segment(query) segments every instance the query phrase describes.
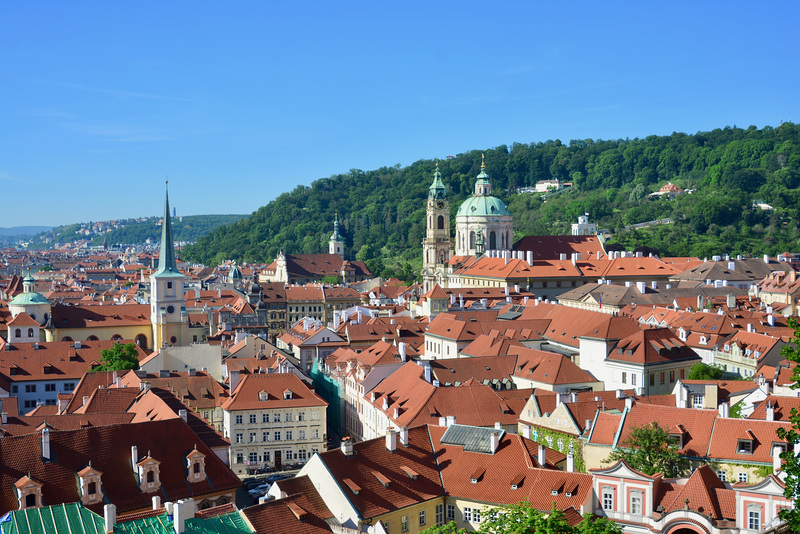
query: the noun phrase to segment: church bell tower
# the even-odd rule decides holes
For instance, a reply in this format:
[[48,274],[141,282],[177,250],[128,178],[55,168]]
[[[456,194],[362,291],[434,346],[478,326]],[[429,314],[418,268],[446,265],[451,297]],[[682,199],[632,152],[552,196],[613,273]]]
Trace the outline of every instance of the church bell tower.
[[426,236],[423,242],[423,276],[425,292],[429,290],[437,283],[444,286],[440,279],[443,275],[445,263],[449,260],[452,254],[450,232],[450,214],[449,203],[446,197],[446,189],[442,181],[437,161],[433,182],[429,189],[427,204],[427,229]]

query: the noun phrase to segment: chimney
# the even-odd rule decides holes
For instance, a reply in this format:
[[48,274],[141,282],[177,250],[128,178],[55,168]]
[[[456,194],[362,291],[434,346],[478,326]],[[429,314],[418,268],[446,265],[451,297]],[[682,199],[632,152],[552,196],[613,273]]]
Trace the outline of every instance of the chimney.
[[401,362],[406,362],[407,360],[407,344],[404,342],[400,342],[398,345],[398,351],[400,356]]
[[540,467],[544,467],[546,464],[546,456],[545,447],[543,444],[539,444],[538,449],[538,455],[537,459]]
[[353,443],[349,437],[342,438],[340,447],[343,454],[347,457],[354,455],[353,447]]
[[616,392],[616,398],[619,399],[623,399],[625,396],[624,391],[621,389],[617,389]]
[[451,415],[448,415],[447,418],[447,427],[449,427],[455,424],[456,424],[456,417]]
[[389,427],[386,434],[386,447],[390,452],[394,452],[397,447],[397,433],[395,429]]
[[563,402],[562,395],[561,393],[556,393],[556,407],[557,407]]
[[191,377],[195,377],[196,375],[196,369],[194,368],[190,368],[188,372],[188,376]]
[[527,263],[530,265],[532,265],[533,261],[533,251],[527,251],[526,256],[527,254]]
[[138,467],[137,465],[139,461],[138,451],[138,447],[134,445],[131,448],[131,463],[133,472],[138,475]]
[[753,325],[750,323],[749,322],[746,326],[746,331],[748,332],[752,332],[753,330]]
[[50,443],[49,428],[45,426],[42,430],[41,437],[41,445],[42,457],[44,461],[51,461],[51,450]]
[[82,406],[86,406],[88,402],[90,397],[88,396],[83,396],[82,399]]
[[80,350],[82,348],[81,341],[75,341],[74,343],[74,347],[76,350]]
[[157,510],[161,508],[161,497],[157,495],[153,496],[151,501],[152,503],[152,508],[153,510]]
[[637,281],[636,283],[637,291],[638,289],[639,293],[644,294],[646,289],[646,285],[645,282],[641,281]]
[[439,417],[439,426],[441,427],[445,427],[447,426],[447,422],[446,417]]
[[407,426],[403,426],[400,430],[399,435],[401,444],[406,448],[409,444],[409,437],[408,428]]
[[768,264],[770,260],[770,258],[768,254],[764,254],[766,255],[763,255],[763,261]]
[[626,397],[625,400],[625,405],[627,410],[630,410],[633,406],[634,402],[634,398],[632,397]]
[[491,447],[491,453],[494,454],[498,449],[500,440],[501,432],[496,430],[497,431],[492,432],[491,437],[490,445]]
[[577,403],[578,401],[578,393],[576,392],[574,392],[570,394],[572,404],[573,403]]
[[6,412],[2,412],[1,414],[0,412],[0,424],[5,425],[9,424],[8,423],[8,415]]
[[573,453],[569,453],[567,454],[566,463],[566,470],[571,473],[574,472],[575,468],[574,463],[574,455]]
[[179,411],[179,415],[181,419],[185,422],[187,422],[188,416],[188,411],[185,409],[180,409]]
[[113,504],[105,504],[103,510],[104,508],[104,525],[106,533],[112,533],[114,530],[116,522],[116,506]]
[[766,410],[766,420],[769,421],[774,421],[774,411],[775,413],[774,405],[767,403]]
[[656,281],[651,281],[651,287],[653,290],[657,290],[658,288],[658,282]]
[[592,419],[587,419],[586,418],[585,423],[584,431],[590,431],[592,427],[593,421]]
[[773,473],[776,474],[780,471],[782,466],[781,461],[780,454],[783,452],[781,446],[773,446]]
[[770,327],[774,327],[775,325],[774,316],[771,314],[767,316],[767,321]]
[[494,429],[498,430],[502,430],[502,427],[501,422],[495,422],[494,427]]
[[241,378],[241,370],[231,370],[229,373],[229,387],[231,394],[233,393],[240,382]]
[[719,416],[724,418],[728,418],[729,416],[729,405],[727,401],[723,401],[719,406]]
[[514,286],[514,290],[517,295],[520,291],[520,287],[519,284],[515,284]]
[[178,502],[173,505],[173,519],[175,534],[182,534],[185,529],[185,523],[186,515],[185,504],[183,500],[179,500]]

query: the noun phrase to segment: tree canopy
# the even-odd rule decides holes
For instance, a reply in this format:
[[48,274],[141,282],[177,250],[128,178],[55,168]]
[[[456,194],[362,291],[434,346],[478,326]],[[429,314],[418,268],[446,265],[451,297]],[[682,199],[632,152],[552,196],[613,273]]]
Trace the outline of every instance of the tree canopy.
[[670,440],[670,436],[667,429],[660,427],[657,422],[651,422],[638,427],[633,427],[627,439],[623,442],[623,446],[612,451],[605,462],[615,462],[619,460],[624,460],[632,468],[649,475],[660,473],[670,476],[678,476],[686,470],[687,463],[680,455],[677,449]]
[[[604,518],[592,519],[586,518],[576,526],[572,526],[566,521],[565,514],[556,508],[554,503],[550,512],[546,514],[532,507],[529,502],[524,501],[517,504],[496,508],[486,508],[478,512],[484,514],[484,519],[476,531],[485,534],[526,534],[530,533],[563,534],[619,534],[623,531],[618,525]],[[423,534],[467,534],[468,530],[459,526],[454,520],[444,525],[423,530]]]
[[[800,459],[791,446],[788,450],[781,454],[783,465],[782,469],[786,474],[784,495],[793,500],[794,506],[789,509],[780,510],[780,517],[789,523],[792,532],[800,531]],[[800,364],[800,323],[793,317],[787,320],[790,327],[794,329],[794,334],[790,342],[781,348],[781,355],[791,362]],[[790,429],[780,428],[776,431],[780,438],[787,440],[790,445],[800,443],[800,413],[793,407],[788,418],[791,423]],[[800,366],[796,366],[792,378],[793,384],[791,389],[800,389]]]
[[139,364],[137,347],[134,343],[122,344],[117,343],[111,349],[104,349],[100,351],[101,358],[100,365],[91,369],[92,372],[139,369]]
[[[664,256],[709,256],[716,254],[773,254],[800,248],[800,126],[785,122],[778,127],[723,128],[691,135],[680,133],[639,139],[550,141],[470,151],[438,163],[450,203],[452,227],[459,204],[473,192],[483,152],[495,195],[506,202],[514,218],[514,236],[568,234],[577,217],[588,211],[592,220],[613,234],[612,241],[629,250],[646,246]],[[318,253],[326,250],[334,218],[338,212],[346,257],[364,259],[377,274],[416,273],[421,266],[421,242],[425,234],[425,199],[435,170],[434,160],[420,160],[406,167],[397,165],[370,171],[354,170],[318,180],[282,194],[247,218],[218,228],[183,251],[184,259],[215,265],[226,259],[254,262],[272,262],[280,249],[290,253]],[[517,189],[554,178],[575,185],[556,194],[517,194]],[[650,195],[670,181],[687,192],[676,197]],[[641,228],[631,225],[665,219],[672,222]]]
[[687,379],[692,380],[721,380],[724,374],[724,370],[720,366],[709,365],[702,362],[695,364],[690,368]]

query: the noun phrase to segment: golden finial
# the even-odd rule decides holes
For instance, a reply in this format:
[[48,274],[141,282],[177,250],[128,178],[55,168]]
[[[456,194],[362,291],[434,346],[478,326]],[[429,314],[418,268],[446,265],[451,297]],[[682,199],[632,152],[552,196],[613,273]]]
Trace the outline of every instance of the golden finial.
[[481,169],[485,169],[485,154],[482,153],[482,158]]

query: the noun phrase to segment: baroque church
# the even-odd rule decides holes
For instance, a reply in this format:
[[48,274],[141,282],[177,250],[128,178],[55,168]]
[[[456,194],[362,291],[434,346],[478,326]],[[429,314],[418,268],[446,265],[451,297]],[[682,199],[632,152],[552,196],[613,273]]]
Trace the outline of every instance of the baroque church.
[[513,235],[513,222],[511,214],[504,202],[492,194],[492,188],[485,167],[485,162],[482,156],[481,171],[477,178],[473,194],[461,204],[456,214],[455,237],[455,248],[450,233],[450,209],[446,191],[437,163],[433,183],[429,188],[427,204],[427,230],[423,245],[423,268],[422,272],[425,292],[429,290],[436,284],[446,287],[446,273],[445,266],[453,256],[464,257],[483,255],[486,250],[511,250]]

